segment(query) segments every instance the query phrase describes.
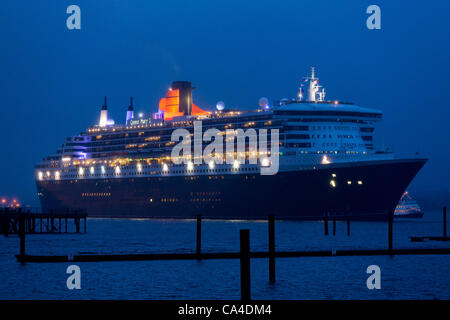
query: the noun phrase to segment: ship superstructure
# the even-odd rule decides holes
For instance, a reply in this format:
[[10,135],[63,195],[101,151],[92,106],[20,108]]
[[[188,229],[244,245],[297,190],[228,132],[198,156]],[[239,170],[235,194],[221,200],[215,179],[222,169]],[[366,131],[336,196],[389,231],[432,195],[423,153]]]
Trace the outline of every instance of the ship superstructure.
[[[43,210],[86,209],[91,216],[128,217],[191,217],[195,214],[219,218],[261,218],[272,212],[280,217],[299,219],[315,219],[326,214],[342,217],[351,215],[358,219],[385,219],[389,210],[394,209],[404,190],[426,161],[425,159],[396,159],[393,154],[384,150],[376,150],[374,144],[374,131],[376,123],[382,119],[382,111],[360,107],[352,103],[325,100],[325,89],[320,86],[313,69],[311,76],[302,80],[297,98],[277,101],[270,106],[267,99],[260,99],[260,106],[253,110],[232,110],[219,103],[215,111],[204,110],[193,103],[191,82],[176,81],[160,101],[157,112],[148,117],[134,112],[132,98],[126,114],[126,123],[120,126],[108,118],[106,97],[98,124],[75,136],[67,138],[61,149],[36,166],[36,181]],[[184,129],[193,137],[197,123],[201,123],[201,137],[211,128],[223,132],[223,153],[214,153],[215,161],[189,158],[178,164],[174,163],[171,153],[178,142],[172,139],[173,130]],[[261,150],[252,148],[252,136],[267,129],[267,152],[260,154]],[[236,137],[224,135],[231,130],[246,132],[245,148],[238,149]],[[272,165],[274,155],[279,163],[275,174],[261,174],[264,168]],[[204,151],[212,139],[194,142]],[[271,152],[276,141],[277,153]],[[248,160],[256,155],[257,162]]]

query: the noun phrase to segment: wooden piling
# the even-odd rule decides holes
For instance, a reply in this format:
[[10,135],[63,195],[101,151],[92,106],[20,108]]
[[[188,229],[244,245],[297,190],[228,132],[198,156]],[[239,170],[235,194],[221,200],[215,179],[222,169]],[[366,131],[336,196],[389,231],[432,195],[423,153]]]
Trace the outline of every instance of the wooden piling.
[[325,235],[328,235],[329,234],[328,229],[328,213],[326,213],[324,217],[324,231]]
[[21,209],[20,207],[18,211],[19,215],[19,224],[18,228],[20,241],[20,257],[24,257],[25,255],[25,216],[22,214]]
[[445,205],[443,208],[443,237],[445,241],[447,237],[447,208]]
[[268,233],[269,239],[268,237],[269,245],[269,282],[274,284],[275,280],[275,225],[274,221],[275,219],[274,215],[269,215],[268,218]]
[[347,235],[350,236],[350,220],[348,217],[347,222]]
[[9,231],[9,222],[6,217],[7,217],[8,212],[8,208],[6,207],[4,210],[4,236],[7,237],[8,237]]
[[240,257],[241,293],[241,301],[250,301],[250,248],[249,229],[240,229]]
[[200,258],[201,252],[201,215],[197,215],[197,221],[196,228],[197,226],[196,239],[196,253],[198,257],[199,258]]
[[75,216],[74,218],[74,222],[76,227],[76,233],[80,233],[80,218]]
[[393,248],[393,213],[391,210],[388,215],[388,236],[389,248],[389,252],[392,252]]
[[32,219],[32,232],[35,233],[36,233],[36,219],[35,215]]
[[87,219],[85,215],[84,217],[84,233],[86,233],[86,223]]
[[333,216],[333,236],[337,235],[336,234],[336,218],[337,217]]

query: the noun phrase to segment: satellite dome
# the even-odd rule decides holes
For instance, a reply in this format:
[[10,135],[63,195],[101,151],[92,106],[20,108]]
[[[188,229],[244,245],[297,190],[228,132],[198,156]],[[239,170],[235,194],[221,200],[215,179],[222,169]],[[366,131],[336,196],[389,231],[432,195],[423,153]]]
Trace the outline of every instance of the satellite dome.
[[216,107],[218,111],[221,111],[225,109],[225,103],[223,101],[219,101],[218,103],[217,101]]
[[265,97],[261,97],[258,102],[259,106],[262,108],[266,108],[268,106],[269,102],[267,98]]

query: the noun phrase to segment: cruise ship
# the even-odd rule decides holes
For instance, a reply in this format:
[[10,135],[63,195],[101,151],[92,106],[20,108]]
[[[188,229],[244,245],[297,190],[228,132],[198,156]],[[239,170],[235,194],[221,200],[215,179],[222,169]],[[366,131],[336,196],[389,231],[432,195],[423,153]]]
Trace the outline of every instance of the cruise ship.
[[[269,102],[268,98],[261,98],[253,110],[239,110],[226,108],[223,102],[218,102],[215,110],[206,110],[193,103],[192,84],[187,81],[175,81],[160,100],[157,112],[147,115],[134,112],[133,98],[127,108],[125,124],[117,124],[109,118],[106,96],[102,107],[98,123],[77,135],[66,138],[61,148],[34,167],[38,194],[43,211],[85,210],[91,217],[150,218],[192,218],[199,214],[207,218],[226,219],[265,219],[269,213],[281,219],[316,220],[328,216],[336,219],[385,220],[395,208],[405,190],[427,160],[415,157],[399,158],[385,150],[377,150],[374,144],[374,127],[383,118],[380,110],[361,107],[353,103],[325,99],[325,91],[312,69],[311,75],[301,80],[295,98]],[[176,148],[183,151],[173,155]]]

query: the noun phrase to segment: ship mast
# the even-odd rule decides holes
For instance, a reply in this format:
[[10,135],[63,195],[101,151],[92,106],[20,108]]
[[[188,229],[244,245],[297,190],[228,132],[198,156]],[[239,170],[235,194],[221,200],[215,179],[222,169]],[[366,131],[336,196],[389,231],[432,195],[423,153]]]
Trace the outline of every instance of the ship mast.
[[304,96],[303,91],[304,84],[306,84],[307,90],[308,91],[306,96],[307,98],[306,102],[307,101],[311,102],[324,101],[325,97],[325,89],[321,86],[319,84],[319,79],[315,77],[315,68],[311,66],[311,76],[309,77],[303,78],[300,88],[299,94],[299,98],[302,102]]

